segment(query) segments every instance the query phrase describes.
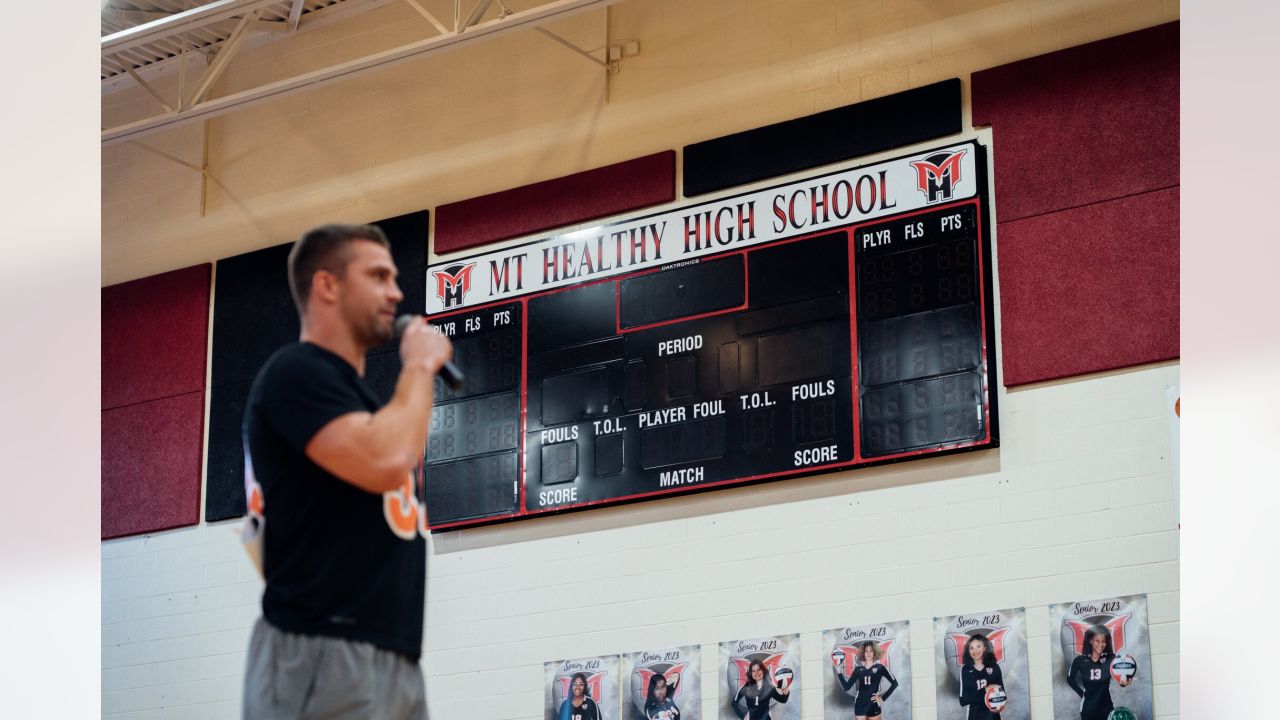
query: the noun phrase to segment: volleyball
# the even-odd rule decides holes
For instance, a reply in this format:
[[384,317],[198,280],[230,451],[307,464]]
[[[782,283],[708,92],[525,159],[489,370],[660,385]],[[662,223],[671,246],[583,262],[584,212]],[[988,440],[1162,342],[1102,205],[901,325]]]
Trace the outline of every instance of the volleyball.
[[1002,686],[996,685],[989,685],[984,692],[984,700],[987,707],[990,711],[997,713],[1003,710],[1007,702],[1007,696]]

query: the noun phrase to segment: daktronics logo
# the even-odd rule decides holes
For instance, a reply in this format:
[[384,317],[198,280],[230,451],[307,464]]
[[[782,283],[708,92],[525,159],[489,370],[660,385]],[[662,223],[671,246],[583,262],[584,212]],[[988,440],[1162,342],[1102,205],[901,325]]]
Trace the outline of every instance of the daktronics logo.
[[917,173],[917,189],[926,195],[926,204],[933,204],[951,199],[954,195],[956,187],[961,182],[961,159],[968,150],[960,150],[949,153],[945,152],[936,153],[921,160],[910,163]]
[[463,303],[466,295],[471,288],[471,275],[476,263],[456,264],[431,272],[437,281],[436,293],[443,303],[446,309]]

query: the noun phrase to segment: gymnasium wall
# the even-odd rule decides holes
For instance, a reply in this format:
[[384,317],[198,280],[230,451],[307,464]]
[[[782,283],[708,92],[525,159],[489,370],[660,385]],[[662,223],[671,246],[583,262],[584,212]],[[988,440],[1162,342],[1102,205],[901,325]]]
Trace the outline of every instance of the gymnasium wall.
[[[816,679],[823,667],[819,631],[842,624],[911,619],[916,719],[934,717],[931,618],[939,615],[1016,606],[1027,607],[1034,718],[1050,718],[1048,603],[1141,592],[1149,595],[1156,716],[1178,717],[1178,561],[1175,481],[1166,390],[1178,384],[1178,366],[1164,355],[1041,377],[1027,375],[1016,391],[999,387],[1003,447],[991,451],[440,535],[430,541],[425,667],[434,714],[533,719],[541,707],[543,660],[800,631],[805,673]],[[609,11],[611,39],[640,39],[642,48],[607,85],[594,67],[533,33],[522,33],[220,118],[210,125],[211,174],[202,218],[198,175],[133,145],[103,148],[104,348],[109,296],[129,281],[192,265],[270,251],[320,221],[370,222],[434,208],[435,233],[465,246],[537,231],[537,187],[547,199],[588,187],[577,174],[627,163],[672,164],[678,194],[687,193],[687,146],[960,77],[964,130],[970,137],[974,72],[1177,19],[1176,3],[955,2],[944,8],[921,2],[624,2]],[[236,478],[218,478],[236,459],[215,460],[211,427],[204,473],[184,471],[205,492],[205,513],[174,530],[134,525],[108,534],[107,438],[104,434],[104,535],[144,533],[103,541],[103,713],[108,718],[238,718],[240,672],[261,586],[235,541],[232,510],[208,511]],[[321,28],[238,58],[219,92],[231,92],[254,76],[323,55],[328,61],[420,38],[414,11],[394,3],[333,29]],[[534,216],[486,226],[484,217],[466,216],[467,200],[503,191],[528,200]],[[220,261],[213,271],[213,361],[199,390],[217,397],[244,379],[218,373],[217,304],[233,301]],[[977,134],[994,148],[998,295],[1004,262],[1001,163],[1012,160],[998,122]],[[552,28],[587,48],[605,42],[604,11],[563,21]],[[196,125],[143,140],[177,156],[199,155],[201,134]],[[109,95],[103,122],[133,117],[148,100],[139,90]],[[801,690],[805,717],[821,717],[821,687],[811,681]],[[625,212],[616,198],[603,197],[582,205]],[[707,683],[703,715],[713,716],[715,695]],[[645,188],[645,202],[662,202],[661,188]],[[714,675],[715,652],[707,651],[703,671]],[[875,567],[849,560],[870,550]],[[104,349],[104,428],[109,393]],[[761,582],[761,556],[771,569]]]

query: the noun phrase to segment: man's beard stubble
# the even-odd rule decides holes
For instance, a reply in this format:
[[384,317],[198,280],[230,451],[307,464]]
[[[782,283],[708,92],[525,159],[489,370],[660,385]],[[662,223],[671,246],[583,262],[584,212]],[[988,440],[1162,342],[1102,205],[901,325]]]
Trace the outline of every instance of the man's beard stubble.
[[387,320],[379,313],[375,313],[365,318],[362,322],[352,323],[352,329],[357,338],[368,350],[388,342],[394,337],[394,318]]

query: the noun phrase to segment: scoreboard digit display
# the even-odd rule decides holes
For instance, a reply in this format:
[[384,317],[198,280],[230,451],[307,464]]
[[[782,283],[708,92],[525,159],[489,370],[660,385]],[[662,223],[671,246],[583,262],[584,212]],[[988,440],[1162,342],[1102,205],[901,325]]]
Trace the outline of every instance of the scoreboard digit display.
[[457,391],[437,382],[423,481],[429,525],[433,531],[998,446],[994,382],[986,148],[973,141],[558,236],[428,267],[428,319],[451,338],[467,383]]

